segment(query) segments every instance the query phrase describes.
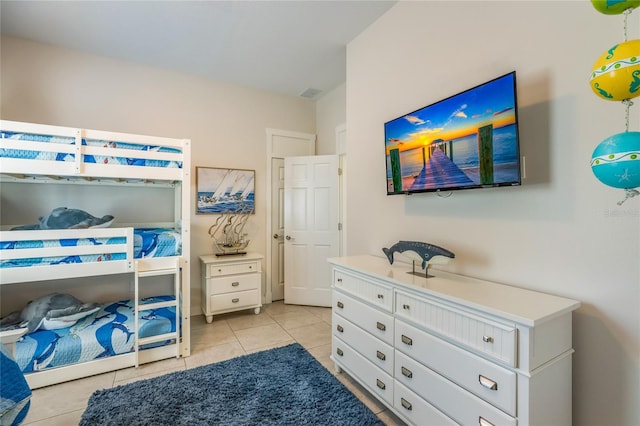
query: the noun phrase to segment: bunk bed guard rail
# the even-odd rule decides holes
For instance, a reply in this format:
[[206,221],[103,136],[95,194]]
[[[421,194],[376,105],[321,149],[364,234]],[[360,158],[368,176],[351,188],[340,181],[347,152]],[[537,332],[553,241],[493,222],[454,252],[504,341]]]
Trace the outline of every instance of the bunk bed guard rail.
[[133,272],[134,254],[133,250],[134,233],[133,228],[93,228],[89,229],[6,231],[0,232],[0,284],[69,278],[79,276],[96,276],[110,274]]
[[185,146],[190,141],[182,139],[177,139],[73,128],[0,120],[0,170],[7,174],[33,174],[36,169],[39,175],[95,177],[121,179],[147,179],[182,180],[185,160],[185,151],[190,151]]

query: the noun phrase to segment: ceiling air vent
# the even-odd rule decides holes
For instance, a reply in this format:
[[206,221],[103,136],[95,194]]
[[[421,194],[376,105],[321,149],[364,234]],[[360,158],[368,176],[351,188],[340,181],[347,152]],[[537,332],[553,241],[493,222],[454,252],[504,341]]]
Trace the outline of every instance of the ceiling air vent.
[[313,88],[308,88],[302,92],[299,96],[310,99],[314,98],[322,92],[322,90]]

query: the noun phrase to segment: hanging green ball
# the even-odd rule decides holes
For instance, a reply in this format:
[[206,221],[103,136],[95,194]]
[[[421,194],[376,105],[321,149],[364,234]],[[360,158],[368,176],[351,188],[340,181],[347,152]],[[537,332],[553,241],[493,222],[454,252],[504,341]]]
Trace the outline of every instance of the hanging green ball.
[[635,8],[640,6],[640,0],[591,0],[592,3],[595,9],[604,14],[610,15],[614,15],[621,14],[626,10]]

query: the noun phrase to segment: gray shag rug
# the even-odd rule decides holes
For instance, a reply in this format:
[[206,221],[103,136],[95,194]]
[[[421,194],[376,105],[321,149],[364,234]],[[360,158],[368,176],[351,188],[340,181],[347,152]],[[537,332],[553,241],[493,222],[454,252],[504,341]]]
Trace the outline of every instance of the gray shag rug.
[[234,425],[355,425],[385,425],[367,407],[298,343],[220,362],[95,392],[89,399],[88,406],[82,416],[80,426],[99,425]]

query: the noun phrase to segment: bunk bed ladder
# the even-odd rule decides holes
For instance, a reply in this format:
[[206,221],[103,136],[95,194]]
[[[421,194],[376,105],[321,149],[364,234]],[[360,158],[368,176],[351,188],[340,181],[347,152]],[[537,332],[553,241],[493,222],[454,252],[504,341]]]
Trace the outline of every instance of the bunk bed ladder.
[[[140,261],[135,261],[134,265],[135,317],[134,321],[135,351],[135,368],[139,367],[139,356],[141,347],[148,344],[171,340],[175,340],[176,354],[176,358],[180,358],[180,296],[180,269],[179,258],[175,258],[173,266],[161,269],[146,269]],[[144,337],[139,337],[139,322],[140,312],[155,309],[159,309],[165,307],[175,307],[175,331],[173,332]],[[140,278],[159,276],[166,276],[169,275],[174,275],[174,299],[169,301],[156,302],[152,303],[141,303],[140,294]]]

